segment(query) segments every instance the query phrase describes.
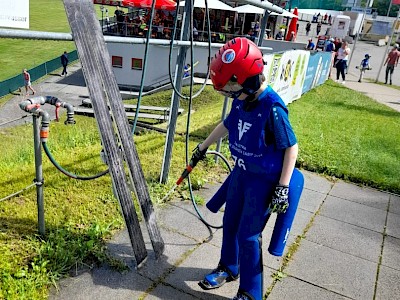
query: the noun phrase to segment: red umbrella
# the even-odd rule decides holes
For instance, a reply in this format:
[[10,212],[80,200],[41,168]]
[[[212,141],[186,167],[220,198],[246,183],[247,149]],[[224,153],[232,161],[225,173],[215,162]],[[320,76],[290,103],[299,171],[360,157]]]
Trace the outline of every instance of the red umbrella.
[[[125,0],[120,1],[120,0],[116,1],[112,0],[93,0],[94,5],[95,4],[108,5],[115,6],[134,7],[147,8],[151,8],[152,4],[152,0]],[[175,10],[176,6],[176,2],[172,0],[156,0],[156,2],[155,9],[160,10]]]
[[[286,41],[291,41],[292,36],[292,32],[294,35],[293,39],[296,37],[297,33],[297,22],[298,18],[295,18],[295,17],[291,19],[288,29],[286,39]],[[298,11],[297,7],[295,7],[293,13],[294,15],[298,16]]]
[[[152,0],[123,0],[119,2],[121,2],[121,6],[129,7],[130,6],[134,7],[147,8],[151,8],[152,6]],[[175,10],[177,5],[175,1],[171,0],[156,0],[155,9],[160,10]]]

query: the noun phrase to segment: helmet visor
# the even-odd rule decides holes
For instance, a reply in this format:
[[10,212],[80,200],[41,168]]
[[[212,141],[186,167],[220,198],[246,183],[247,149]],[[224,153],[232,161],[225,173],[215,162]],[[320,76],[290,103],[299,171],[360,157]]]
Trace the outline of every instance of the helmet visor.
[[239,97],[242,93],[243,91],[243,87],[237,82],[232,81],[228,81],[228,83],[221,89],[216,91],[227,97],[234,98],[235,98]]

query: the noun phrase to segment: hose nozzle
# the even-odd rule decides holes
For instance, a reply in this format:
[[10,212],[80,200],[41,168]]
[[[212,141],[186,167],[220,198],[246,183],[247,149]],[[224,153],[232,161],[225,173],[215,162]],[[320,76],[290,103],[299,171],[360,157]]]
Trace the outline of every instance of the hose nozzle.
[[176,185],[178,185],[190,174],[194,167],[192,164],[192,161],[190,161],[189,166],[188,164],[182,173],[179,179],[177,180]]

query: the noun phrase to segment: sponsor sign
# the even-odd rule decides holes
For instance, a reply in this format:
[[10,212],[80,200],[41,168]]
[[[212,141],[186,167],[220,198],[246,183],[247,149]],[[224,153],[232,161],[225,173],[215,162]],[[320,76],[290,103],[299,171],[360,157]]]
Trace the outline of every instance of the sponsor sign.
[[29,29],[29,0],[0,0],[0,27],[17,28]]

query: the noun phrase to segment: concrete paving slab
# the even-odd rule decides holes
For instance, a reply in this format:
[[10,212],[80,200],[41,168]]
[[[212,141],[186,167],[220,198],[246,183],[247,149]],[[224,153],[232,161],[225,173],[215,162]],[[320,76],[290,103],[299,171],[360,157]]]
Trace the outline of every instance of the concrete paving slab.
[[[170,229],[192,238],[199,242],[203,241],[210,237],[211,233],[217,231],[211,228],[211,232],[199,219],[190,201],[183,201],[179,202],[175,201],[169,203],[164,209],[160,211],[158,219],[160,224]],[[210,224],[221,225],[223,214],[221,213],[215,214],[211,212],[204,206],[198,206],[199,210],[203,216]]]
[[326,217],[325,216],[317,215],[312,226],[306,234],[306,239],[315,243],[320,244],[339,251],[378,263],[381,252],[381,248],[383,239],[383,235],[377,232]]
[[384,266],[380,266],[379,275],[377,286],[376,297],[375,299],[400,299],[400,284],[399,286],[400,278],[400,271]]
[[212,245],[205,243],[200,246],[196,251],[187,257],[177,269],[170,273],[168,277],[166,277],[165,282],[177,289],[201,299],[228,299],[233,298],[236,294],[238,289],[239,283],[238,281],[231,282],[217,289],[206,291],[202,290],[198,284],[199,281],[203,279],[205,275],[212,271],[218,264],[220,257],[220,253],[219,249]]
[[[309,223],[311,219],[314,214],[306,210],[299,208],[296,213],[292,226],[290,233],[290,236],[294,236],[295,237],[298,235],[302,235],[305,228]],[[263,237],[267,237],[267,238],[271,237],[276,220],[277,214],[272,214],[263,233]]]
[[120,300],[129,299],[139,299],[143,292],[151,286],[152,281],[140,275],[135,271],[130,271],[126,273],[121,273],[112,270],[107,267],[100,267],[102,268],[97,268],[79,275],[80,276],[64,279],[59,282],[60,289],[57,291],[53,288],[50,293],[49,298],[51,300],[103,300],[116,299]]
[[376,276],[377,264],[327,247],[307,240],[302,240],[299,249],[294,255],[288,267],[285,271],[287,274],[333,292],[355,299],[372,299],[374,292],[374,287]]
[[400,271],[400,239],[388,236],[386,236],[384,243],[382,259],[382,265],[395,269],[399,271]]
[[332,182],[321,176],[311,172],[305,170],[301,170],[302,174],[303,174],[305,179],[304,188],[307,189],[325,194],[329,192],[333,186],[333,182]]
[[390,198],[389,212],[393,213],[398,214],[400,215],[400,196],[395,195],[391,195]]
[[377,232],[383,232],[385,224],[386,218],[386,212],[380,209],[375,208],[360,204],[352,201],[342,199],[336,197],[328,196],[325,201],[320,212],[321,215],[340,221],[341,221],[368,229],[373,230]]
[[386,232],[388,236],[397,237],[395,238],[400,238],[400,215],[391,213],[388,213],[387,225]]
[[289,299],[304,300],[337,300],[352,299],[336,293],[314,285],[290,276],[278,281],[272,291],[268,297],[268,299],[275,300]]
[[[284,258],[288,252],[291,245],[295,242],[296,236],[290,235],[287,241],[287,244],[284,250],[284,254],[280,257],[272,255],[268,252],[268,248],[270,243],[270,238],[267,239],[263,244],[263,262],[264,266],[273,269],[274,271],[279,270],[282,266]],[[270,237],[271,235],[267,236]]]
[[384,210],[387,210],[389,198],[389,194],[383,192],[368,188],[359,186],[341,181],[337,181],[334,185],[329,195],[341,198],[359,203],[368,206]]
[[319,209],[321,204],[324,200],[326,197],[326,193],[316,192],[316,191],[305,188],[303,190],[299,204],[299,208],[303,209],[312,213],[314,213]]
[[200,299],[191,295],[180,291],[174,288],[167,285],[159,284],[155,289],[148,293],[148,295],[143,299],[148,300],[193,300]]

